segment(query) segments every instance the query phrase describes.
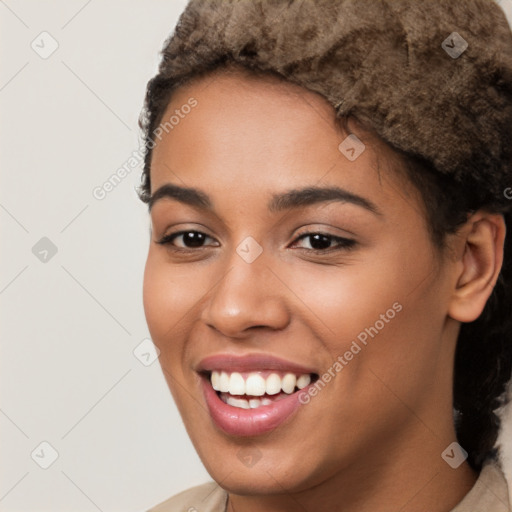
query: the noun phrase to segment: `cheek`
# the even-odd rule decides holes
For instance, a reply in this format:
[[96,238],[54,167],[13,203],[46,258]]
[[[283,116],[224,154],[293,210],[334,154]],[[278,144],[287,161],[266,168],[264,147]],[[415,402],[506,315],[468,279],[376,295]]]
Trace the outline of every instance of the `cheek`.
[[164,294],[163,277],[156,260],[151,249],[150,249],[145,267],[143,285],[143,304],[147,324],[154,342],[159,345],[158,341],[161,336],[163,326],[166,316],[163,314],[166,308],[166,294]]
[[332,355],[337,354],[345,348],[344,342],[354,339],[363,331],[378,322],[378,327],[382,328],[381,314],[391,321],[398,316],[397,309],[400,309],[404,295],[399,281],[401,272],[390,264],[386,266],[385,273],[373,265],[361,263],[343,267],[326,269],[312,267],[303,273],[299,283],[292,287],[306,308],[314,313],[314,317],[319,330],[318,334],[330,347]]
[[179,321],[183,316],[187,307],[186,301],[183,300],[183,283],[175,275],[172,266],[166,263],[156,251],[150,249],[146,263],[144,274],[143,289],[143,302],[146,321],[153,341],[163,354],[180,344],[170,342],[172,337],[178,339],[176,335],[180,325]]
[[347,365],[343,367],[343,373],[350,375],[349,386],[354,388],[368,386],[368,382],[377,380],[370,373],[370,368],[388,382],[415,388],[419,380],[425,380],[435,366],[438,354],[444,318],[442,294],[440,284],[433,271],[433,261],[427,245],[418,243],[415,251],[396,245],[380,252],[379,257],[355,264],[337,268],[311,268],[294,288],[308,310],[314,312],[313,321],[317,328],[317,335],[322,341],[332,363],[346,354]]
[[[198,298],[194,296],[190,286],[186,286],[187,281],[186,276],[180,276],[180,270],[166,262],[164,257],[156,251],[150,249],[146,263],[144,274],[143,289],[143,303],[146,320],[152,341],[160,351],[159,362],[171,393],[182,415],[186,410],[185,405],[188,395],[179,392],[184,388],[183,358],[186,337],[185,333],[188,328],[186,313],[192,309]],[[193,403],[188,406],[194,407]]]

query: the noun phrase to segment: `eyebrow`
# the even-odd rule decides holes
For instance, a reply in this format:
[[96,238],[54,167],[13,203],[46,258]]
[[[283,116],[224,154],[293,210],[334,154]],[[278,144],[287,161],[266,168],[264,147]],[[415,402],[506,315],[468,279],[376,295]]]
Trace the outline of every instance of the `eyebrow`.
[[[322,187],[311,186],[305,188],[289,190],[283,193],[274,194],[267,205],[268,209],[271,213],[275,213],[290,209],[304,207],[324,202],[338,201],[344,203],[349,203],[354,204],[363,208],[378,216],[382,216],[382,213],[374,203],[363,197],[342,188],[334,186]],[[204,192],[195,188],[187,187],[183,187],[173,184],[168,183],[157,189],[151,196],[148,202],[149,212],[155,203],[166,197],[205,211],[214,212],[213,204],[209,196]]]

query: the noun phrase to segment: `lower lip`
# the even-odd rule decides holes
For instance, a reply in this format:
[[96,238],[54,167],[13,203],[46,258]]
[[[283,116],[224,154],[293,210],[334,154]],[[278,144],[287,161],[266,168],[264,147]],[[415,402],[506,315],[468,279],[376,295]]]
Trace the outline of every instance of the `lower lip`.
[[276,428],[284,422],[300,407],[299,396],[298,391],[292,394],[271,404],[253,409],[244,409],[231,406],[223,402],[211,385],[209,379],[202,378],[203,393],[212,418],[215,424],[221,429],[228,434],[238,436],[251,436],[260,435]]

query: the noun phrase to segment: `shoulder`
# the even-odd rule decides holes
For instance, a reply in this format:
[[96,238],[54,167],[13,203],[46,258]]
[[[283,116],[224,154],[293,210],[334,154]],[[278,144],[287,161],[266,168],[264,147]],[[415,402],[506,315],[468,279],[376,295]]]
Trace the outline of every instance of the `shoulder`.
[[190,488],[172,497],[150,509],[146,512],[225,512],[227,503],[227,492],[214,481]]
[[499,463],[492,458],[484,463],[479,476],[476,482],[469,492],[457,506],[451,512],[472,512],[476,511],[497,512],[512,512],[511,504],[507,481]]

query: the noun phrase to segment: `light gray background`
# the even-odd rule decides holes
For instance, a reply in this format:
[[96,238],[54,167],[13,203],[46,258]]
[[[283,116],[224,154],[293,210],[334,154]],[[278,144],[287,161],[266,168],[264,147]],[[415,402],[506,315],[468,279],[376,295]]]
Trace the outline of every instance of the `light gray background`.
[[[149,336],[143,312],[142,278],[149,237],[149,219],[146,206],[138,201],[134,188],[140,181],[141,164],[100,201],[93,196],[93,190],[109,179],[139,148],[138,118],[147,81],[156,73],[158,53],[186,4],[185,0],[127,2],[120,0],[0,0],[0,100],[1,160],[0,221],[2,241],[0,282],[1,368],[0,434],[1,438],[0,511],[72,511],[142,511],[181,490],[210,479],[192,447],[173,402],[157,361],[145,367],[149,356],[136,357],[132,351]],[[506,471],[512,473],[512,407],[505,408],[506,423],[501,438],[509,443],[503,450]],[[57,247],[56,255],[44,254],[45,246],[32,248],[45,236]],[[44,440],[58,452],[58,458],[45,470],[39,466],[50,461],[51,452]],[[45,59],[31,47],[32,41],[41,54],[50,49],[54,39],[59,48]],[[512,21],[512,0],[502,0],[503,5]],[[44,30],[52,36],[39,36]]]

